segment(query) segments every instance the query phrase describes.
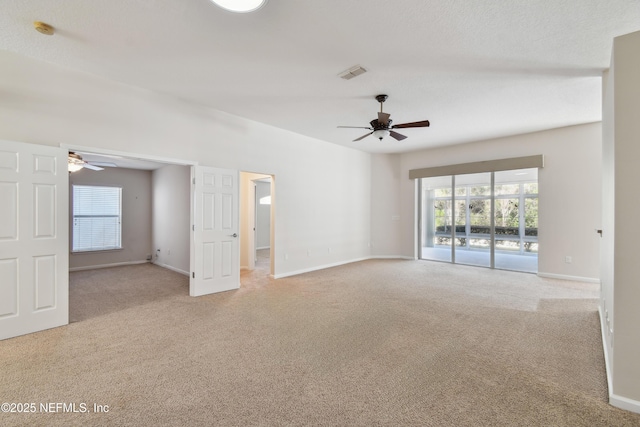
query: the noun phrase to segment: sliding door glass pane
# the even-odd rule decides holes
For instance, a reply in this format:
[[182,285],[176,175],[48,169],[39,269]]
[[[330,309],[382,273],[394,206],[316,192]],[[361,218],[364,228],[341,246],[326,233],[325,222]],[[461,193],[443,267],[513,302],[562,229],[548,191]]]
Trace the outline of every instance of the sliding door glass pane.
[[421,227],[422,231],[421,242],[421,259],[444,261],[451,261],[452,230],[453,222],[452,185],[452,176],[444,176],[446,177],[422,178],[422,210]]
[[519,253],[520,249],[519,206],[519,199],[515,198],[505,198],[502,196],[496,196],[494,216],[495,220],[495,237],[496,251],[501,251]]
[[[458,175],[455,178],[456,186],[456,202],[464,200],[465,216],[464,229],[457,227],[456,232],[457,241],[463,237],[465,244],[456,245],[455,263],[489,267],[491,263],[491,173],[486,173]],[[460,195],[464,193],[464,199]]]
[[537,272],[537,257],[538,245],[537,240],[538,220],[538,193],[537,174],[538,170],[534,169],[495,172],[495,210],[494,214],[495,226],[495,268],[532,272]]
[[460,196],[456,191],[455,208],[455,243],[454,241],[456,247],[462,247],[466,248],[469,242],[467,236],[466,232],[466,228],[468,213],[467,205],[466,200],[466,195]]

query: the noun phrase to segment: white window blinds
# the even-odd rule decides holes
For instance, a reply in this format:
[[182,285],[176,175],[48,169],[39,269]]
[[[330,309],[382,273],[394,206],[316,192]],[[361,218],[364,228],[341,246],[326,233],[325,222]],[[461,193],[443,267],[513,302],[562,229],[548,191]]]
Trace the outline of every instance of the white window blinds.
[[110,187],[74,185],[72,193],[73,201],[73,234],[72,251],[76,252],[121,249],[121,197],[122,189],[118,187]]

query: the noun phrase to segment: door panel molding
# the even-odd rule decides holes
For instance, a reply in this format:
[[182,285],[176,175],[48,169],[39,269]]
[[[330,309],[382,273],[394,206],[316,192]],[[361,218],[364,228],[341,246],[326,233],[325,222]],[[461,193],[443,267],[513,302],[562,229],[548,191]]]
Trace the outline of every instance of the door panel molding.
[[192,250],[191,258],[190,296],[196,296],[236,289],[240,287],[239,262],[239,175],[239,171],[199,166],[192,166],[192,205],[193,219],[191,245]]
[[68,193],[67,150],[62,148],[0,140],[0,193],[4,197],[0,210],[0,291],[2,298],[0,305],[0,340],[68,324],[69,313],[68,302]]

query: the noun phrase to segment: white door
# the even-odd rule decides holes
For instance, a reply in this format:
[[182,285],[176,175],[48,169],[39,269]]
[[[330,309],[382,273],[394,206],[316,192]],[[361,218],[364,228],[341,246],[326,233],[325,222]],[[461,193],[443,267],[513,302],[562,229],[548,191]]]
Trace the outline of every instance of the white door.
[[0,340],[68,324],[68,190],[67,151],[60,148],[0,140]]
[[239,271],[239,176],[238,171],[199,166],[192,166],[193,200],[193,219],[191,249],[191,265],[190,296],[197,296],[240,288]]

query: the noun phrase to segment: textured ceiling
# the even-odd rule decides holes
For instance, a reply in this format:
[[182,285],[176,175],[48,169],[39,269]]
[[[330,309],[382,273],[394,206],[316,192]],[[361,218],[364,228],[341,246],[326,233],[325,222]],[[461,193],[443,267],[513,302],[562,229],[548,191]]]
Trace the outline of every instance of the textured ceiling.
[[[84,0],[3,0],[0,18],[0,49],[14,52],[207,105],[226,112],[326,141],[372,152],[399,152],[515,134],[601,120],[601,73],[609,64],[613,37],[640,30],[640,0],[581,1],[501,0],[481,1],[383,0],[269,0],[265,7],[252,14],[232,14],[205,0],[88,1]],[[380,107],[373,97],[381,92],[390,95],[384,107],[396,124],[429,119],[432,127],[401,130],[409,138],[399,143],[390,137],[380,142],[372,137],[354,143],[350,141],[366,133],[364,129],[337,129],[336,125],[367,126]],[[337,74],[355,65],[361,65],[369,72],[351,80],[340,79]],[[47,22],[57,28],[54,36],[44,36],[32,29],[35,20]]]

